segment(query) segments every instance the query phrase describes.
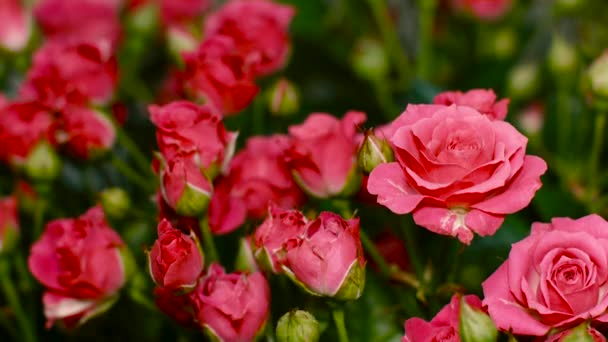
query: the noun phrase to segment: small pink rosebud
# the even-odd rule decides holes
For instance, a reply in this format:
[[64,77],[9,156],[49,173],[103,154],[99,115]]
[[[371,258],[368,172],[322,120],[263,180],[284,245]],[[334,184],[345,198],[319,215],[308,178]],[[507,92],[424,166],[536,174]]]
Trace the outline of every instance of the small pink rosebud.
[[198,286],[190,295],[193,302],[196,319],[204,330],[213,340],[226,341],[252,341],[264,326],[269,312],[270,296],[270,289],[267,281],[261,272],[257,272],[249,274],[239,273],[226,274],[223,268],[218,264],[212,264],[207,273],[199,282]]
[[359,219],[345,220],[337,214],[329,212],[322,212],[318,218],[307,225],[305,233],[301,236],[289,240],[286,244],[286,259],[282,266],[285,273],[297,284],[310,293],[315,295],[332,297],[341,300],[351,300],[359,298],[363,291],[365,280],[365,261],[359,235]]
[[364,172],[368,174],[377,166],[382,163],[386,163],[394,161],[394,154],[388,142],[384,139],[377,137],[371,130],[366,132],[358,152],[358,161],[359,165]]
[[270,113],[276,116],[289,116],[297,112],[299,108],[299,98],[298,91],[294,84],[285,78],[281,78],[270,88],[268,95],[268,100]]
[[162,220],[158,226],[158,238],[154,244],[148,255],[149,265],[150,272],[155,283],[160,287],[171,289],[177,291],[188,291],[193,289],[196,285],[199,277],[203,270],[204,264],[203,254],[197,239],[192,231],[188,236],[180,230],[173,227],[170,222],[166,220]]
[[13,52],[21,52],[27,45],[31,36],[31,15],[26,10],[20,0],[4,0],[0,2],[0,21],[3,25],[0,25],[0,48]]
[[0,199],[0,253],[10,251],[16,243],[19,232],[19,224],[18,217],[17,202],[14,197],[8,197]]

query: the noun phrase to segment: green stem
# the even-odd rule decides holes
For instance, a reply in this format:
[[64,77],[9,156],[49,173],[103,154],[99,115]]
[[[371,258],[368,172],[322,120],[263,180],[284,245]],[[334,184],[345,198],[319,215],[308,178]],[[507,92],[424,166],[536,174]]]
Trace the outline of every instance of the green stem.
[[206,216],[200,220],[200,226],[203,237],[203,241],[205,256],[208,265],[216,261],[219,261],[217,250],[214,242],[214,238],[209,226],[208,219]]
[[142,174],[133,169],[126,163],[122,160],[115,156],[113,156],[111,160],[112,165],[124,176],[132,182],[138,186],[147,193],[154,191],[149,183],[144,180],[145,179]]
[[367,234],[364,230],[360,229],[360,238],[364,248],[385,277],[390,277],[392,272],[389,265],[386,262],[374,244],[371,240],[367,235]]
[[433,58],[432,39],[435,11],[437,4],[437,0],[418,0],[419,14],[419,31],[420,43],[416,61],[417,67],[417,75],[420,79],[427,80],[430,78],[433,62]]
[[393,120],[399,113],[398,109],[394,105],[388,84],[385,80],[374,80],[373,83],[373,87],[376,94],[376,97],[381,108],[385,118],[389,120]]
[[35,330],[24,311],[19,300],[18,294],[14,286],[10,276],[10,266],[8,259],[4,258],[0,258],[0,282],[5,296],[14,314],[20,329],[21,329],[22,340],[26,342],[35,342],[37,337],[33,334]]
[[408,58],[401,46],[397,31],[391,24],[392,21],[386,4],[386,0],[367,0],[373,15],[375,21],[381,33],[384,44],[386,54],[399,73],[400,83],[404,88],[407,88],[408,76]]
[[253,127],[252,127],[254,135],[263,135],[264,133],[266,112],[264,107],[265,103],[265,94],[259,94],[254,101],[252,110],[254,111],[252,116],[253,122]]
[[558,153],[563,157],[568,150],[569,145],[571,142],[570,136],[571,122],[571,114],[569,108],[569,93],[567,88],[561,87],[558,89],[557,100],[557,105],[558,127],[559,133],[557,137],[558,139],[557,143],[558,149]]
[[415,273],[418,279],[424,279],[422,278],[424,267],[421,260],[420,260],[416,244],[415,243],[415,235],[413,231],[414,227],[402,225],[402,229],[405,236],[405,241],[409,258],[412,264]]
[[117,139],[118,143],[126,149],[129,153],[139,168],[147,175],[151,173],[151,163],[145,155],[141,152],[139,148],[133,140],[127,135],[123,127],[117,127]]
[[338,334],[338,341],[341,342],[348,342],[349,340],[344,321],[344,313],[343,309],[334,308],[332,312],[334,323],[335,323]]
[[[595,120],[593,142],[591,147],[591,151],[588,169],[589,185],[588,190],[592,197],[595,197],[596,192],[599,192],[598,186],[600,174],[599,166],[604,140],[604,133],[606,122],[606,111],[602,111],[597,114]],[[590,202],[593,203],[594,199],[590,198]]]
[[37,239],[42,233],[44,226],[44,215],[46,210],[47,204],[45,198],[39,197],[36,201],[34,215],[34,238]]

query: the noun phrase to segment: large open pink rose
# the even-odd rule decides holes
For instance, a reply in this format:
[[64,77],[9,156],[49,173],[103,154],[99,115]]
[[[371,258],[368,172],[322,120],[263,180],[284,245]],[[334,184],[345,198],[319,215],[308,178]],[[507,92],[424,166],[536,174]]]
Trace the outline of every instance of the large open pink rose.
[[403,114],[383,130],[393,147],[397,161],[380,165],[373,170],[368,179],[368,189],[371,194],[378,195],[378,202],[398,214],[412,213],[416,223],[438,234],[455,236],[468,245],[476,233],[483,236],[493,235],[503,222],[505,215],[519,211],[528,205],[541,184],[540,177],[546,170],[546,163],[538,157],[525,155],[527,139],[508,123],[498,120],[492,120],[471,107],[454,105],[410,105]]
[[575,220],[568,218],[554,218],[551,223],[533,223],[530,236],[513,245],[508,259],[482,285],[485,297],[484,303],[488,308],[490,315],[500,329],[504,331],[511,331],[516,334],[542,336],[546,334],[552,329],[567,329],[587,321],[594,323],[608,322],[608,224],[604,219],[597,215],[591,215]]

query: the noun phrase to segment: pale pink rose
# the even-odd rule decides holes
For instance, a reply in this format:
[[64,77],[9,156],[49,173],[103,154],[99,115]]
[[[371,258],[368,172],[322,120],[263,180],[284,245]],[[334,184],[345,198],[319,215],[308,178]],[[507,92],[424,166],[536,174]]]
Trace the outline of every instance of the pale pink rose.
[[261,272],[257,272],[249,274],[241,273],[234,273],[226,274],[223,268],[215,263],[210,266],[206,275],[199,281],[199,285],[191,295],[196,319],[202,328],[207,329],[210,334],[222,341],[241,342],[252,341],[265,324],[268,315],[270,302],[270,289],[267,281]]
[[373,170],[368,181],[368,189],[371,194],[378,195],[378,202],[398,214],[412,213],[416,223],[436,233],[456,237],[468,245],[476,233],[482,236],[493,235],[501,225],[506,215],[526,208],[541,185],[540,177],[547,169],[546,163],[538,157],[525,155],[527,139],[512,126],[504,121],[490,119],[473,108],[464,106],[420,105],[409,105],[404,113],[391,124],[390,130],[394,132],[390,138],[397,161],[380,165]]
[[[454,295],[449,303],[441,309],[433,319],[429,322],[417,317],[408,319],[405,323],[405,335],[401,342],[460,342],[459,330],[460,312],[460,296]],[[476,309],[481,309],[482,303],[480,299],[474,295],[468,295],[464,297],[467,304]]]
[[22,51],[27,45],[30,39],[31,33],[31,21],[30,14],[26,12],[26,10],[20,0],[4,0],[0,2],[0,21],[3,25],[0,25],[0,47],[9,51],[16,52]]
[[[363,290],[365,261],[359,235],[359,218],[345,220],[340,216],[331,212],[322,212],[317,219],[307,224],[305,232],[300,236],[289,239],[284,245],[286,251],[285,260],[282,264],[283,271],[308,291],[316,295],[333,297],[350,300],[358,298]],[[347,293],[342,293],[341,289],[347,289]]]
[[485,297],[484,302],[488,309],[490,315],[500,330],[523,335],[544,336],[553,329],[568,329],[587,321],[594,323],[608,323],[608,222],[601,217],[594,214],[575,220],[568,218],[554,218],[551,223],[533,223],[530,236],[513,245],[508,259],[482,284]]
[[496,21],[505,15],[512,7],[512,0],[452,0],[452,4],[454,8],[460,11],[467,12],[480,19],[490,21]]
[[493,90],[489,89],[474,89],[466,92],[456,91],[449,91],[443,92],[435,96],[433,103],[440,105],[450,105],[454,104],[458,105],[471,107],[483,114],[494,120],[503,120],[506,118],[508,110],[509,99],[504,99],[497,101],[497,97]]
[[217,12],[208,17],[205,23],[205,36],[222,35],[229,36],[234,40],[236,50],[253,69],[256,76],[270,74],[282,68],[286,61],[289,53],[289,45],[288,27],[295,13],[294,7],[265,0],[231,0]]
[[286,155],[289,167],[294,175],[295,179],[305,192],[316,197],[325,198],[340,195],[349,195],[357,191],[360,184],[360,175],[357,164],[357,128],[366,120],[366,116],[363,112],[349,111],[341,120],[327,113],[312,113],[304,123],[290,127],[289,132],[292,139],[292,148],[287,151]]

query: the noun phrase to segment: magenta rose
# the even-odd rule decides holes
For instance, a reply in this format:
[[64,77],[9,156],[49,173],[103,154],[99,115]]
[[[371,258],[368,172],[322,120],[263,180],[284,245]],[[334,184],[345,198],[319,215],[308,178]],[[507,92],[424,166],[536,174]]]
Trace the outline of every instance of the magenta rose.
[[270,74],[282,68],[288,57],[290,46],[288,32],[289,25],[295,13],[294,7],[265,0],[232,0],[222,7],[219,11],[208,17],[205,23],[205,36],[222,35],[231,37],[235,43],[236,50],[253,69],[256,76]]
[[49,222],[40,239],[32,246],[29,261],[29,268],[33,275],[46,289],[43,297],[44,311],[47,320],[47,326],[51,326],[55,320],[63,320],[67,327],[82,323],[109,306],[117,298],[118,290],[126,283],[125,265],[121,251],[125,246],[118,234],[110,228],[106,221],[101,206],[95,206],[77,219],[59,219]]
[[512,5],[512,0],[452,0],[452,6],[458,10],[472,15],[482,20],[495,21],[499,19],[509,11]]
[[226,274],[221,265],[213,263],[209,268],[208,272],[200,281],[198,287],[190,295],[194,305],[196,319],[202,328],[213,337],[221,341],[252,341],[265,324],[269,312],[270,296],[270,289],[266,279],[260,271],[251,274],[237,273]]
[[150,118],[156,127],[157,142],[161,153],[165,159],[169,161],[178,155],[187,156],[212,179],[230,160],[232,156],[237,133],[226,131],[220,115],[208,105],[199,106],[187,101],[176,101],[163,106],[153,105],[149,106]]
[[119,7],[120,1],[81,0],[77,1],[69,0],[39,0],[34,7],[34,14],[37,21],[46,37],[56,40],[75,40],[73,39],[96,40],[100,39],[108,41],[113,47],[117,44],[120,37]]
[[282,266],[286,261],[286,244],[290,239],[299,238],[306,232],[308,221],[304,215],[299,211],[291,209],[291,210],[281,208],[275,205],[270,205],[268,209],[268,215],[266,219],[256,230],[253,236],[252,243],[254,256],[259,260],[261,264],[270,268],[275,273],[282,273]]
[[236,53],[236,44],[232,38],[222,35],[214,35],[204,40],[197,51],[183,55],[186,67],[181,76],[185,92],[196,99],[203,99],[217,108],[225,115],[236,113],[240,111],[250,104],[259,90],[254,81],[254,77],[244,58]]
[[85,159],[96,156],[111,149],[116,139],[116,132],[112,121],[99,111],[87,107],[75,106],[69,106],[65,108],[62,117],[62,128],[56,139],[65,146],[70,153],[77,157]]
[[404,113],[391,124],[390,131],[394,132],[389,140],[393,147],[397,161],[378,165],[371,173],[368,182],[368,192],[378,196],[377,201],[398,215],[413,212],[414,222],[438,234],[456,237],[464,243],[469,244],[476,233],[482,236],[493,235],[501,225],[506,215],[526,208],[541,185],[540,177],[547,169],[546,163],[539,157],[526,155],[527,138],[521,134],[510,124],[500,120],[491,120],[473,108],[464,106],[420,105],[409,105]]
[[30,39],[31,33],[31,19],[20,0],[5,0],[0,2],[0,22],[4,23],[0,27],[0,48],[14,52],[22,51],[27,45]]
[[4,250],[10,248],[15,240],[15,238],[19,233],[19,226],[17,202],[15,197],[0,198],[0,253]]
[[180,230],[173,227],[170,222],[166,220],[162,220],[158,226],[158,237],[148,255],[150,272],[155,283],[160,287],[176,290],[189,290],[195,287],[198,279],[203,270],[204,264],[202,251],[200,247],[197,239],[193,232],[187,235]]
[[366,116],[363,112],[349,111],[341,120],[325,113],[312,113],[303,124],[289,127],[289,131],[293,146],[287,153],[288,165],[298,183],[305,192],[316,197],[325,198],[340,195],[349,195],[357,191],[360,184],[360,173],[357,166],[357,127],[366,120]]
[[40,101],[50,108],[61,112],[67,104],[107,104],[113,96],[117,83],[117,62],[108,43],[102,40],[76,41],[69,41],[57,40],[47,42],[34,54],[33,63],[20,90],[23,97]]
[[[460,299],[458,295],[454,295],[449,303],[441,309],[433,319],[429,322],[417,317],[408,319],[405,323],[405,335],[401,342],[434,342],[438,341],[453,342],[460,342],[459,328],[460,320]],[[481,309],[482,303],[480,299],[474,295],[468,295],[463,298],[472,308]]]
[[530,236],[513,245],[508,259],[482,284],[485,297],[484,302],[493,320],[501,330],[523,335],[544,336],[553,329],[558,330],[571,328],[587,321],[594,323],[608,322],[608,229],[608,222],[598,215],[591,215],[575,220],[568,218],[554,218],[551,223],[533,223]]
[[295,282],[307,291],[315,295],[332,297],[342,300],[350,300],[359,298],[363,290],[365,277],[365,261],[359,235],[359,218],[345,220],[337,214],[323,211],[317,219],[307,224],[304,233],[300,236],[289,239],[284,245],[285,251],[285,260],[282,264],[283,271]]
[[3,108],[0,108],[0,147],[0,160],[11,165],[22,165],[33,150],[40,143],[53,141],[53,119],[50,113],[43,107],[36,103],[30,102],[12,103]]
[[493,90],[489,89],[474,89],[463,93],[460,91],[449,91],[443,92],[435,96],[433,103],[440,105],[450,105],[454,104],[464,106],[468,106],[473,108],[492,119],[497,120],[504,120],[507,114],[508,110],[509,99],[503,99],[499,101],[496,101],[497,97]]
[[[267,212],[270,201],[284,208],[298,207],[305,202],[305,196],[295,181],[285,162],[283,155],[289,147],[289,137],[281,135],[275,135],[268,137],[252,137],[248,139],[245,148],[235,155],[229,166],[227,176],[218,180],[210,206],[216,208],[231,206],[246,209],[246,215],[239,215],[240,220],[234,220],[235,215],[224,215],[220,217],[214,217],[219,213],[225,213],[225,211],[215,210],[209,212],[215,216],[210,218],[214,225],[225,227],[221,231],[232,231],[243,223],[246,217],[257,219],[263,217]],[[239,202],[241,203],[217,203],[223,201]]]

